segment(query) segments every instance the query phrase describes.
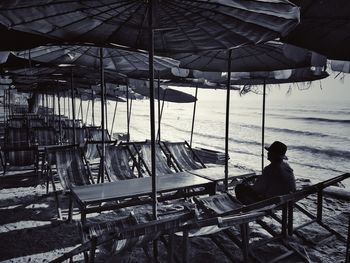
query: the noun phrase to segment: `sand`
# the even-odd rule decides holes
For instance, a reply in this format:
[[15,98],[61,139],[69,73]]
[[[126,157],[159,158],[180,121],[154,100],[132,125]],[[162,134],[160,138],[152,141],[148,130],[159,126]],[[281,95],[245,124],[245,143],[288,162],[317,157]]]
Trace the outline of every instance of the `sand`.
[[[68,223],[57,217],[55,201],[52,192],[47,195],[44,185],[31,185],[28,181],[16,183],[17,187],[12,187],[2,181],[2,185],[7,187],[0,190],[0,262],[47,262],[56,258],[80,244],[81,238],[78,230],[79,218],[78,210],[74,211],[74,220]],[[345,258],[346,243],[333,235],[320,244],[314,244],[314,240],[320,240],[329,233],[315,223],[299,231],[300,237],[295,235],[288,240],[291,245],[309,257],[310,262],[343,262]],[[211,237],[192,237],[190,241],[190,262],[231,262],[221,249],[217,246]],[[326,196],[324,200],[324,221],[333,228],[346,237],[349,217],[349,202]],[[98,251],[96,262],[148,262],[148,258],[141,247],[135,247],[132,251],[128,251],[120,255],[105,254]],[[140,218],[152,208],[149,206],[143,206],[90,216],[89,221],[99,221],[116,218],[128,214],[132,211]],[[254,250],[256,255],[260,259],[268,259],[279,255],[287,249],[279,243],[273,243]],[[241,254],[240,249],[232,243],[224,233],[213,234],[216,242],[224,246],[232,258],[241,260]],[[251,241],[257,241],[268,236],[267,232],[262,229],[258,224],[252,223],[250,233]],[[300,203],[309,211],[315,212],[316,208],[315,204],[316,200],[315,196],[311,196]],[[163,243],[159,241],[159,260],[165,263],[167,254]],[[181,259],[181,236],[175,238],[177,256]],[[268,217],[263,220],[277,231],[280,226]],[[299,213],[295,213],[295,223],[299,224],[305,221],[305,217]],[[281,262],[302,262],[298,256],[292,256]],[[60,200],[63,207],[67,208],[67,196],[60,194]],[[73,259],[78,262],[83,262],[83,256],[79,255]],[[173,205],[168,203],[161,208],[168,208]],[[63,209],[63,216],[67,216],[67,209]],[[147,246],[151,250],[151,243]],[[235,229],[233,233],[239,233]]]

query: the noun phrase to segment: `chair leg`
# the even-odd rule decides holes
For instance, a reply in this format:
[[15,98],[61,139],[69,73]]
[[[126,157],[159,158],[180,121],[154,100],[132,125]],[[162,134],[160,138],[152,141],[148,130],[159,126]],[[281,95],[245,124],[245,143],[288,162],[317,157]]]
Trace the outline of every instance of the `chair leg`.
[[94,263],[96,249],[97,243],[97,238],[96,236],[92,236],[91,240],[91,244],[89,259],[89,263]]
[[154,240],[153,243],[153,261],[151,262],[158,262],[158,240]]
[[317,199],[317,220],[318,222],[322,222],[323,202],[323,192],[321,189],[319,192],[318,190]]
[[183,255],[183,263],[188,263],[189,261],[189,249],[190,251],[189,244],[190,246],[189,241],[189,232],[188,230],[184,230],[183,233],[183,247],[182,251]]
[[50,174],[50,178],[47,179],[47,192],[48,194],[49,184],[49,180],[51,180],[53,190],[55,199],[56,205],[58,216],[58,218],[62,218],[62,217],[59,201],[58,193],[56,189],[54,180],[53,175],[51,170]]
[[283,204],[282,211],[282,233],[281,233],[284,239],[285,237],[286,239],[288,232],[287,234],[288,228],[288,206],[286,203],[284,206]]
[[346,254],[345,263],[350,263],[350,216],[349,218],[349,223],[348,230],[347,245]]
[[288,218],[288,235],[291,236],[293,235],[293,223],[294,217],[293,219],[294,206],[293,202],[288,202],[288,212],[287,210]]
[[73,206],[73,200],[71,194],[69,196],[69,204],[68,217],[67,221],[70,222],[72,220]]
[[169,233],[168,249],[168,263],[172,263],[173,262],[174,252],[174,235],[172,232],[170,235]]
[[243,261],[245,262],[249,262],[249,235],[248,230],[249,226],[248,223],[245,223],[240,225],[240,229],[242,241],[242,245]]

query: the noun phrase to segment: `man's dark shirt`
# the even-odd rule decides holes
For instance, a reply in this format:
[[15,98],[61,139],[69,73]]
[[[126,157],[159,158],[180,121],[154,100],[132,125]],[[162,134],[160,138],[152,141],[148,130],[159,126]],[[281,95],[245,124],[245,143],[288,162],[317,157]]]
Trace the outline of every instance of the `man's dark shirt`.
[[266,198],[269,198],[275,196],[287,194],[291,192],[295,191],[296,187],[294,174],[292,169],[287,163],[283,162],[272,163],[264,168],[261,176],[259,176],[255,183],[252,187],[253,190],[262,195]]

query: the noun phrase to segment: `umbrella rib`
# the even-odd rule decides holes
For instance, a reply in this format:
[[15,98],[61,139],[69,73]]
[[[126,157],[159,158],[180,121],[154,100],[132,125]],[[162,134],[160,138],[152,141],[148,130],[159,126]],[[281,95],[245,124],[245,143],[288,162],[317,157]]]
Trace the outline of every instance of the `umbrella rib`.
[[[62,12],[58,12],[51,15],[44,16],[44,17],[37,18],[30,20],[21,22],[21,23],[14,24],[11,26],[17,26],[34,22],[39,21],[44,19],[45,20],[49,18],[56,17],[69,14],[72,13],[83,12],[92,8],[90,5],[89,7],[76,9],[77,10],[73,10]],[[51,33],[57,29],[60,28],[66,28],[66,27],[89,18],[91,18],[97,16],[106,12],[107,11],[101,11],[100,13],[93,15],[90,17],[84,17],[80,19],[67,24],[62,26],[57,26],[56,24],[53,30],[49,31],[49,33]],[[104,4],[102,5],[92,7],[94,8],[98,8],[107,6]],[[109,11],[113,9],[114,8],[110,8]],[[34,6],[30,6],[32,7],[36,7],[35,4]],[[125,5],[129,4],[130,3],[126,3]],[[119,7],[123,6],[124,5],[120,5]],[[49,6],[50,6],[50,4],[46,4]],[[25,8],[29,8],[27,7],[22,7]],[[128,0],[124,1],[127,2],[127,1]],[[1,8],[0,11],[2,10]]]
[[[233,17],[224,13],[220,12],[216,10],[210,10],[203,8],[199,7],[198,9],[200,8],[203,10],[211,12],[222,15],[223,16],[228,17],[233,20],[240,21],[241,21],[247,24],[251,24],[251,25],[262,29],[266,31],[266,28],[260,25],[245,21],[240,19],[241,18]],[[198,15],[207,20],[209,20],[218,25],[222,27],[223,25],[219,23],[211,18],[202,16],[200,11],[193,12],[192,9],[187,9],[178,4],[177,4],[172,1],[167,1],[169,2],[173,5],[181,9],[181,8],[185,11],[190,12],[194,14]],[[252,41],[245,36],[239,35],[240,36],[243,38],[248,40],[248,42],[252,43]],[[275,33],[279,34],[279,32],[269,28],[267,30],[271,32],[275,32]],[[268,17],[272,17],[271,15],[267,14],[261,14],[264,16]],[[230,31],[233,33],[238,34],[235,32],[233,32],[229,29],[234,29],[232,28],[225,28]],[[239,9],[247,12],[248,11],[240,8],[235,8],[238,9]],[[200,28],[205,31],[207,31],[203,28]],[[190,21],[192,20],[188,19],[186,19]]]
[[[67,27],[82,21],[87,19],[91,19],[91,18],[95,17],[104,13],[106,13],[105,9],[104,11],[100,11],[99,13],[95,14],[90,17],[84,17],[80,19],[67,24],[62,26],[54,26],[56,27],[52,30],[48,32],[51,33],[56,30],[59,29],[63,28],[67,28]],[[100,21],[101,23],[95,27],[87,31],[83,32],[84,33],[78,36],[79,37],[80,37],[87,34],[88,33],[94,30],[98,27],[104,24],[108,21],[109,21],[115,17],[111,17],[111,18],[101,21]],[[130,5],[129,3],[125,3],[127,4],[119,5],[119,6],[108,9],[108,11],[110,11],[116,8],[122,7],[123,6]],[[103,7],[107,5],[102,5],[98,7]],[[88,9],[87,7],[86,9]],[[80,11],[79,9],[78,11]]]
[[[223,25],[218,23],[217,21],[212,19],[208,17],[205,17],[200,14],[200,12],[194,12],[183,7],[175,4],[176,3],[171,3],[176,7],[182,9],[187,12],[190,12],[200,16],[201,17],[206,20],[210,20],[211,21],[215,24],[220,25],[218,26],[223,27]],[[209,35],[214,37],[212,39],[216,42],[221,46],[222,46],[222,43],[215,38],[217,37],[213,36],[213,34],[208,32],[206,29],[201,27],[200,29],[207,33]],[[252,42],[250,40],[243,36],[239,35],[240,36],[243,38],[248,40],[248,42]],[[187,21],[191,22],[192,21],[188,18],[184,16],[184,17]],[[229,28],[225,27],[225,29],[230,30]],[[225,47],[225,49],[229,48],[230,47]],[[171,9],[175,10],[177,9],[173,8]],[[216,12],[220,14],[222,13],[218,12]],[[230,19],[236,19],[234,18],[230,17],[232,18]],[[212,10],[209,11],[213,12]],[[183,33],[186,35],[188,34]],[[191,41],[192,43],[194,42],[192,41]]]

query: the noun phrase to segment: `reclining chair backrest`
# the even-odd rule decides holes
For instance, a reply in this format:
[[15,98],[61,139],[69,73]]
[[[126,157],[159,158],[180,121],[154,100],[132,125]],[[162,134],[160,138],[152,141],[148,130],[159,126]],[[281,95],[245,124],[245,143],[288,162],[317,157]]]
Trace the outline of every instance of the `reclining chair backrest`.
[[7,163],[11,166],[18,166],[16,167],[22,166],[37,165],[37,147],[31,146],[32,147],[26,146],[24,146],[20,148],[18,147],[14,147],[6,148],[4,149],[5,161]]
[[24,118],[12,118],[14,119],[9,119],[7,122],[7,127],[12,128],[25,128],[26,126],[26,119]]
[[[85,142],[86,138],[86,132],[84,128],[82,128],[76,127],[75,130],[76,137],[75,142],[75,144],[80,144]],[[74,139],[73,134],[74,136],[73,128],[71,127],[64,127],[63,129],[64,133],[64,136],[67,141],[72,144],[74,143]]]
[[204,209],[207,214],[214,216],[222,216],[233,215],[244,212],[245,213],[254,211],[258,211],[271,209],[280,205],[284,202],[281,197],[275,197],[258,202],[254,203],[250,205],[244,205],[240,203],[237,199],[230,195],[231,194],[225,193],[227,194],[223,194],[206,197],[199,199],[195,199],[196,203],[203,209]]
[[28,119],[28,128],[32,128],[43,127],[45,126],[44,121],[43,119],[39,118],[34,118],[32,119]]
[[63,147],[55,149],[55,156],[57,171],[63,188],[67,190],[74,186],[90,184],[90,174],[83,161],[81,149],[77,147]]
[[[156,173],[157,175],[162,174],[168,174],[173,173],[172,169],[169,166],[166,158],[163,154],[162,150],[159,144],[156,144],[155,147],[156,168]],[[147,143],[141,145],[141,155],[143,160],[148,168],[149,169],[151,169],[151,163],[152,165],[151,156],[151,144]]]
[[98,145],[100,144],[90,142],[86,142],[86,144],[85,157],[89,160],[96,159],[100,157],[100,155],[98,149]]
[[136,176],[133,172],[129,164],[129,160],[130,156],[128,148],[125,146],[120,146],[108,145],[106,146],[105,147],[105,157],[106,167],[107,173],[112,181],[116,181],[128,179],[136,178]]
[[49,145],[57,145],[58,143],[58,137],[56,131],[53,127],[38,127],[33,129],[35,141],[38,145],[42,146]]
[[206,168],[205,167],[202,163],[197,162],[194,157],[189,151],[187,148],[186,143],[181,142],[179,143],[163,142],[166,147],[166,148],[170,153],[181,170],[193,170],[202,168]]
[[7,146],[12,147],[25,147],[29,146],[30,142],[29,133],[27,128],[25,127],[20,128],[8,127],[6,130],[5,136],[5,140],[7,144]]
[[[88,132],[89,140],[94,141],[102,141],[102,129],[98,127],[87,127]],[[105,128],[104,133],[104,138],[107,142],[108,141],[110,140],[110,136],[107,130]]]

